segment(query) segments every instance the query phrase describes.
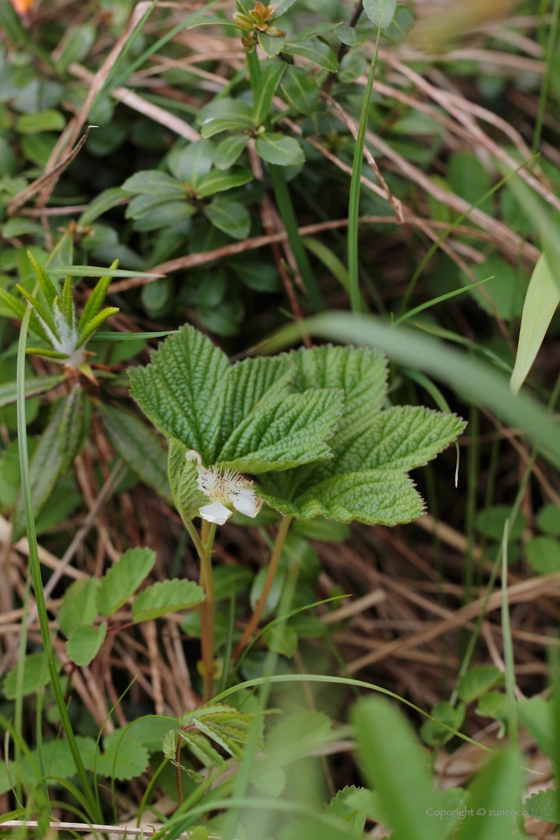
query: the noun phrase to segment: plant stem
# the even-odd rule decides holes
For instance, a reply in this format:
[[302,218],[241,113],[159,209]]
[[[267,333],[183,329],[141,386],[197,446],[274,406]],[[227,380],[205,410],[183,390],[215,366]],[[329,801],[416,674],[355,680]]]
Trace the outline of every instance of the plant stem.
[[353,312],[360,313],[361,309],[359,286],[358,237],[360,192],[365,140],[377,61],[379,40],[381,30],[379,26],[374,56],[371,64],[363,100],[359,126],[354,155],[350,191],[348,219],[348,267],[351,307]]
[[546,68],[541,88],[537,118],[534,134],[532,149],[533,154],[536,154],[539,150],[543,124],[546,107],[546,101],[548,93],[553,55],[556,38],[560,8],[560,0],[554,0],[552,19],[552,24],[550,28],[549,35],[545,51],[545,56]]
[[232,663],[236,663],[235,662],[243,650],[258,625],[265,608],[276,573],[284,544],[293,517],[289,516],[285,516],[281,521],[266,576],[262,592],[253,614],[247,626],[232,655]]
[[209,523],[203,520],[200,539],[194,526],[190,520],[186,520],[185,524],[192,539],[201,562],[201,568],[200,583],[206,595],[206,600],[200,605],[202,658],[204,669],[204,689],[203,702],[208,702],[212,696],[214,677],[214,634],[215,608],[213,578],[211,559],[212,546],[215,533],[215,525],[210,528]]

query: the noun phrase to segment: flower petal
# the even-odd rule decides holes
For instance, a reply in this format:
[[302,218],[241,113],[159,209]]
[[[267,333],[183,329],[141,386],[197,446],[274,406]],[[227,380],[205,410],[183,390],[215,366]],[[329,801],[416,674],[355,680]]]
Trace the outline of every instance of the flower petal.
[[207,521],[218,525],[222,525],[232,516],[232,512],[220,502],[216,501],[211,504],[203,506],[199,509],[200,516]]
[[243,488],[230,495],[231,501],[236,510],[252,518],[256,517],[262,506],[263,500],[256,496],[254,489],[251,487],[249,488]]

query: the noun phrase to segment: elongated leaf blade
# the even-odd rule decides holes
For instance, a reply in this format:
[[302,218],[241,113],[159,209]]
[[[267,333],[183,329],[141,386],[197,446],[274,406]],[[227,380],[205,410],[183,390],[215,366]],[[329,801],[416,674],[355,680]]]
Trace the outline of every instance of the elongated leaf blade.
[[133,619],[135,623],[160,617],[169,613],[188,609],[198,605],[204,601],[206,596],[200,586],[192,581],[184,580],[169,580],[150,587],[139,594],[133,605]]
[[255,126],[260,126],[268,116],[274,95],[287,67],[285,62],[279,60],[268,62],[261,73],[258,87],[255,96],[253,108],[253,119]]
[[[26,378],[25,385],[25,393],[26,397],[30,397],[46,393],[53,389],[57,385],[64,381],[64,375],[53,375],[49,376]],[[12,404],[16,402],[17,397],[16,390],[17,385],[16,381],[0,385],[0,407]]]

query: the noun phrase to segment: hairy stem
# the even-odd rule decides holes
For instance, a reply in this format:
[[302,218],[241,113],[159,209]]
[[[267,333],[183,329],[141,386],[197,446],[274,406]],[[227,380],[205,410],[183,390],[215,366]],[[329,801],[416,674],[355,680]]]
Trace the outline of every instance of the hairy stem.
[[185,524],[192,539],[201,562],[200,584],[206,595],[206,600],[200,605],[202,658],[204,669],[204,689],[203,702],[208,702],[212,696],[214,677],[214,632],[215,608],[213,578],[211,559],[212,546],[215,532],[215,526],[210,527],[209,523],[203,520],[200,538],[192,522],[187,520]]
[[289,516],[285,516],[281,521],[266,576],[262,592],[253,614],[247,626],[232,655],[232,664],[236,661],[253,634],[258,625],[265,608],[276,573],[284,544],[293,517]]

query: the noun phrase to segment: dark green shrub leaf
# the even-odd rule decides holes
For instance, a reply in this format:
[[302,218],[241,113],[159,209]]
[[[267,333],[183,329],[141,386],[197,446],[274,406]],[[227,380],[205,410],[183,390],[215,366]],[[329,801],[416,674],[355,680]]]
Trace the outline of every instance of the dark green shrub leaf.
[[256,142],[256,148],[257,152],[261,158],[270,163],[283,166],[298,165],[304,162],[305,158],[304,153],[302,148],[296,139],[282,135],[274,133],[265,132],[257,137]]
[[[431,714],[437,720],[456,730],[459,730],[463,722],[465,715],[465,705],[461,703],[457,707],[453,707],[449,702],[442,701],[433,708]],[[421,732],[421,737],[426,744],[439,747],[448,742],[454,736],[451,732],[434,721],[428,720],[422,725]]]
[[214,226],[235,239],[245,239],[249,236],[251,222],[249,213],[245,207],[237,202],[224,200],[215,200],[204,208],[204,213]]
[[126,180],[122,187],[123,190],[128,193],[153,195],[160,196],[180,196],[186,194],[186,187],[178,181],[165,173],[157,170],[139,171]]
[[312,75],[302,68],[294,65],[288,65],[282,80],[281,87],[284,94],[290,103],[298,110],[307,115],[311,115],[317,106],[319,99],[319,88],[315,80]]
[[399,3],[395,10],[394,16],[390,24],[386,29],[384,34],[393,41],[399,43],[403,42],[407,40],[410,32],[414,25],[414,18],[412,13],[408,7]]
[[258,31],[258,40],[261,47],[268,57],[272,58],[278,55],[283,50],[285,43],[284,37],[273,37],[264,32]]
[[244,167],[238,166],[226,172],[215,169],[199,181],[197,192],[200,197],[208,197],[216,193],[239,187],[252,180],[252,176],[249,170]]
[[214,164],[218,169],[225,170],[229,169],[238,159],[246,147],[249,140],[249,136],[244,134],[229,137],[222,141],[217,147],[215,153]]
[[184,222],[191,218],[195,212],[195,208],[188,201],[167,201],[166,203],[152,209],[140,218],[136,219],[134,226],[134,230],[139,231],[147,231],[156,230]]
[[117,562],[112,565],[101,580],[97,594],[97,607],[102,614],[108,617],[122,607],[146,577],[154,566],[156,558],[155,552],[147,548],[135,548],[124,553]]
[[66,591],[57,614],[57,622],[62,632],[67,636],[77,625],[92,625],[97,615],[96,593],[100,583],[99,577],[74,581]]
[[70,659],[76,664],[80,666],[87,666],[93,659],[99,651],[105,639],[107,630],[107,623],[103,622],[96,628],[90,625],[77,625],[70,633],[67,643],[67,652]]
[[174,176],[179,180],[196,188],[200,182],[211,170],[214,158],[214,147],[204,138],[181,149],[172,151],[168,157],[168,165]]
[[37,111],[33,113],[24,114],[18,117],[15,124],[16,131],[23,134],[32,134],[47,131],[62,131],[66,124],[64,117],[59,111],[48,109],[49,110]]
[[120,188],[110,188],[103,191],[91,201],[87,209],[83,212],[79,218],[78,224],[82,226],[89,225],[110,209],[129,197],[129,193]]
[[342,23],[336,26],[335,32],[341,42],[349,46],[355,46],[360,45],[370,39],[376,32],[375,27],[368,23],[353,27],[350,26],[346,23]]
[[457,685],[457,695],[467,704],[480,697],[492,688],[502,684],[504,680],[504,675],[498,668],[488,665],[474,667],[466,673],[459,681]]
[[189,609],[205,601],[205,595],[200,586],[192,581],[184,580],[168,580],[148,588],[139,594],[134,603],[132,609],[134,623],[154,619],[175,611]]
[[364,0],[364,10],[369,18],[376,27],[379,26],[384,30],[388,28],[394,16],[397,5],[396,0]]
[[267,62],[261,72],[258,87],[255,94],[253,109],[253,121],[256,126],[260,126],[268,117],[274,95],[287,67],[285,62],[278,60],[279,61]]
[[295,55],[307,59],[330,72],[336,72],[338,69],[338,61],[335,53],[329,46],[318,40],[300,40],[287,42],[283,50],[290,55]]
[[537,574],[546,574],[560,570],[560,543],[558,540],[548,537],[539,536],[529,540],[525,546],[525,550],[528,562]]

